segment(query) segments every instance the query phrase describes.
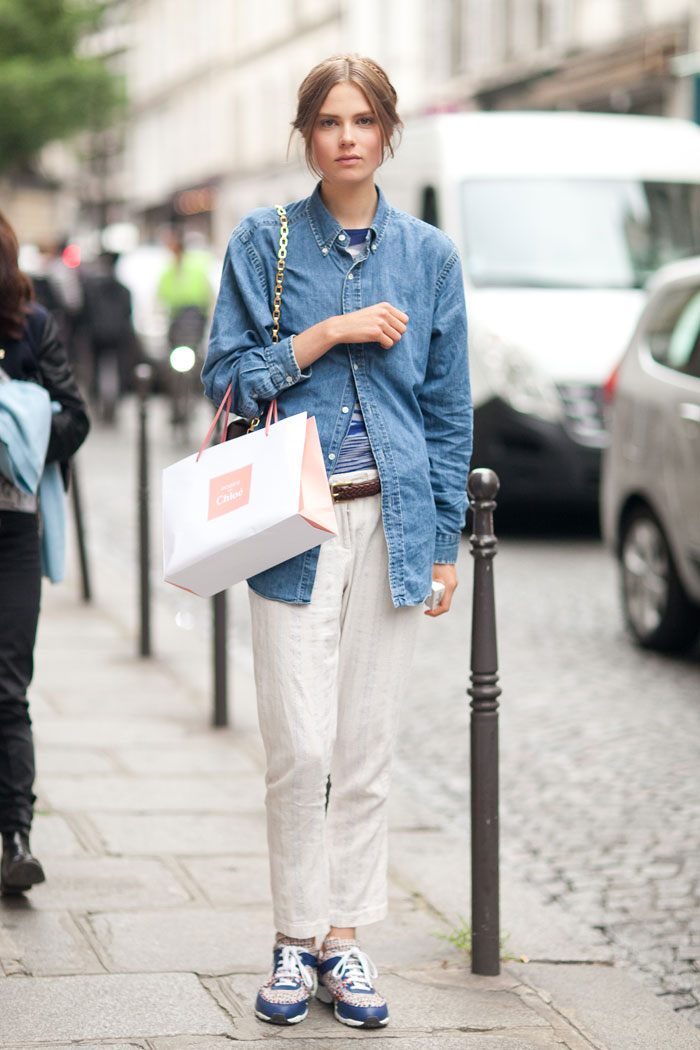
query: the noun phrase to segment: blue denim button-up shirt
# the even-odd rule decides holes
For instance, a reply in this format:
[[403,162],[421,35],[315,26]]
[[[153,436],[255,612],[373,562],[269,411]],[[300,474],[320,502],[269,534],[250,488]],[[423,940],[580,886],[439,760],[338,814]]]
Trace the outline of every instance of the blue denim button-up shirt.
[[[288,206],[289,240],[282,299],[279,343],[271,343],[272,306],[279,239],[279,218],[274,208],[255,209],[235,228],[228,246],[202,379],[208,396],[218,404],[232,380],[234,410],[243,417],[254,417],[275,397],[281,416],[306,411],[315,418],[329,476],[348,429],[355,400],[359,400],[381,482],[382,513],[389,558],[389,582],[395,606],[421,604],[430,590],[433,563],[455,562],[467,504],[466,485],[472,440],[472,409],[469,384],[466,319],[461,266],[456,246],[441,231],[389,206],[379,189],[377,210],[362,252],[355,260],[345,248],[342,227],[323,205],[318,186],[311,196]],[[292,335],[335,315],[349,312],[386,301],[409,315],[406,333],[390,350],[373,343],[336,345],[302,373],[294,357]],[[318,547],[251,578],[248,583],[261,596],[292,603],[309,603],[318,559]]]

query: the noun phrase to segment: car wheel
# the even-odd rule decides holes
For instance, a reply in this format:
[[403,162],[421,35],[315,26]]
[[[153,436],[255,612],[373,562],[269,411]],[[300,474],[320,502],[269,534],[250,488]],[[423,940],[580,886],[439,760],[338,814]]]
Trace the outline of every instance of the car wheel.
[[623,523],[619,558],[621,570],[623,607],[626,622],[637,642],[645,648],[667,651],[680,651],[689,647],[697,637],[700,626],[700,608],[689,601],[684,591],[675,568],[668,543],[661,527],[651,511],[642,506],[632,511]]

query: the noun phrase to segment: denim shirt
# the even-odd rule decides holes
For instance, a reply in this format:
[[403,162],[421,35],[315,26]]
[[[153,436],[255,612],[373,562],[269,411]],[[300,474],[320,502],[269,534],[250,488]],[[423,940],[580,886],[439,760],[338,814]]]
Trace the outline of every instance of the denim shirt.
[[[460,260],[453,242],[439,230],[390,206],[379,189],[377,209],[362,250],[355,260],[347,250],[347,236],[323,203],[318,186],[310,197],[288,205],[289,238],[282,298],[279,343],[271,343],[272,306],[279,239],[279,218],[274,208],[259,208],[247,215],[233,233],[228,246],[202,379],[208,397],[218,404],[232,380],[232,406],[239,415],[249,418],[259,415],[270,400],[277,397],[280,416],[305,411],[315,417],[328,475],[332,475],[335,461],[350,424],[354,402],[359,399],[381,483],[382,516],[389,557],[389,582],[394,606],[419,605],[430,591],[433,563],[455,563],[467,506],[466,485],[472,442],[472,410],[469,380],[465,304]],[[409,315],[406,333],[390,350],[373,343],[336,345],[301,373],[294,355],[292,336],[329,317],[353,311],[385,301]],[[320,547],[315,548],[248,579],[253,590],[266,598],[303,605],[310,601]]]

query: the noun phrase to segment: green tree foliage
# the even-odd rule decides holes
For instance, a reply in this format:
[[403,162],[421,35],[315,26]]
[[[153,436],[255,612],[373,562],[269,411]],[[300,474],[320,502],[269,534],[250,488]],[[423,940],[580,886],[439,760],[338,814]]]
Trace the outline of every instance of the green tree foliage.
[[67,0],[0,0],[0,171],[21,168],[48,142],[67,137],[82,129],[99,129],[113,115],[122,98],[121,81],[107,70],[101,60],[80,55],[78,48],[81,38],[99,23],[106,5]]

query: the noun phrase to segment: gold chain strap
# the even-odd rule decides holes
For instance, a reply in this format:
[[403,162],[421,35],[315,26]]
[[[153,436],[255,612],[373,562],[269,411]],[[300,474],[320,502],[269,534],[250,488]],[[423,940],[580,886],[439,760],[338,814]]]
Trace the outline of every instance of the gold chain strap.
[[[278,253],[272,316],[273,320],[272,337],[272,343],[276,344],[279,340],[279,327],[284,273],[286,261],[288,241],[288,223],[285,209],[281,206],[275,206],[280,219],[280,235]],[[260,416],[252,420],[248,429],[249,434],[260,424]]]
[[288,225],[285,209],[281,206],[276,206],[276,210],[280,218],[280,235],[273,307],[273,319],[272,342],[277,344],[279,337],[279,326],[283,279],[287,252],[288,238]]

